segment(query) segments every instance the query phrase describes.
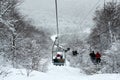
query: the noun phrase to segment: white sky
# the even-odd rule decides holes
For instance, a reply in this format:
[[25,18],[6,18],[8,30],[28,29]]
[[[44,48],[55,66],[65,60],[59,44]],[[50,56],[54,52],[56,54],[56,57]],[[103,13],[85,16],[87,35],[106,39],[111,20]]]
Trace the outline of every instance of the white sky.
[[[59,23],[60,27],[89,27],[93,26],[92,19],[92,17],[95,15],[93,14],[95,10],[96,9],[100,8],[100,6],[103,6],[104,2],[104,0],[57,0],[58,2],[58,7]],[[21,6],[20,6],[22,13],[28,16],[28,18],[32,18],[33,19],[35,24],[39,26],[50,27],[55,27],[56,23],[55,25],[55,0],[25,0]],[[113,1],[111,0],[106,0],[106,2],[109,1]],[[81,23],[82,21],[82,25]],[[91,10],[93,11],[90,11]]]

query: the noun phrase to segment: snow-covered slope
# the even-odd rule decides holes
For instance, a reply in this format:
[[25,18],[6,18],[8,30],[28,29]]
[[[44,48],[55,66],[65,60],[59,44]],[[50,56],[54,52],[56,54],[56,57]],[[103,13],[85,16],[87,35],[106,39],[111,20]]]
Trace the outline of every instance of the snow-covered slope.
[[9,70],[9,74],[3,78],[0,76],[0,80],[120,80],[120,74],[103,74],[89,75],[85,75],[82,71],[82,70],[75,68],[69,67],[68,65],[66,66],[55,66],[51,64],[49,66],[48,72],[44,73],[35,71],[31,72],[30,76],[28,78],[26,75],[26,70],[15,69],[11,69]]

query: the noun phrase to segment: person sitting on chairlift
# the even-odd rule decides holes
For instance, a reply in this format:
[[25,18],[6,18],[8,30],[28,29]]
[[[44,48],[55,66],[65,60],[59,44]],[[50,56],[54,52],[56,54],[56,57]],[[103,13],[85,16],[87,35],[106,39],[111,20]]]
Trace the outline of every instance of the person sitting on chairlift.
[[73,56],[76,56],[78,54],[77,50],[73,51],[72,52]]
[[94,51],[93,51],[89,54],[92,62],[93,63],[95,64],[96,62],[96,55]]
[[101,61],[101,55],[98,51],[95,56],[96,58],[96,62],[98,65]]
[[63,50],[66,52],[70,50],[70,48],[65,49],[67,50]]

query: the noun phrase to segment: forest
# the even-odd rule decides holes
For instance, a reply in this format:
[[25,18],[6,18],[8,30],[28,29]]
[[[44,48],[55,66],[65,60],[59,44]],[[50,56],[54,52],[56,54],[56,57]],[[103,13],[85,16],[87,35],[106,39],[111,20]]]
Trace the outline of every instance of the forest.
[[[81,34],[60,35],[60,45],[61,43],[64,48],[70,48],[70,51],[66,53],[67,55],[66,59],[70,62],[70,66],[75,67],[77,67],[83,70],[86,74],[97,73],[95,72],[108,73],[120,73],[120,51],[119,53],[120,47],[120,3],[108,2],[101,8],[96,10],[94,15],[93,18],[94,24],[91,30],[91,32],[88,36],[86,34],[81,36]],[[18,6],[22,3],[21,2],[20,0],[0,0],[0,59],[0,66],[2,67],[7,66],[11,66],[18,69],[20,68],[24,68],[31,72],[33,70],[45,72],[47,71],[48,63],[50,63],[51,59],[51,50],[53,42],[50,37],[55,34],[51,31],[47,30],[44,26],[39,28],[34,25],[33,24],[31,19],[26,19],[26,17],[20,13]],[[96,67],[91,61],[89,57],[89,53],[94,50],[94,51],[98,51],[100,52],[102,56],[100,65]],[[72,53],[73,50],[77,50],[78,53],[75,57]],[[81,39],[86,35],[85,39]]]

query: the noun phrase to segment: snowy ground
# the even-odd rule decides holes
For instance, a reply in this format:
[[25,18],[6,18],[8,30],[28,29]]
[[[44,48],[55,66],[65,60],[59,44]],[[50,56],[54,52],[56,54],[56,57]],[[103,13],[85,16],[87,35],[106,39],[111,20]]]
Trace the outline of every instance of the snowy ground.
[[26,70],[14,69],[10,69],[9,71],[10,73],[5,77],[3,79],[1,75],[0,80],[120,80],[120,74],[103,74],[89,75],[85,75],[80,69],[74,68],[67,66],[58,66],[50,65],[48,71],[49,72],[44,73],[35,71],[31,72],[30,76],[28,78],[26,75]]

